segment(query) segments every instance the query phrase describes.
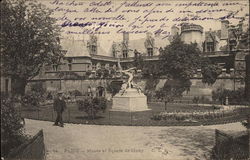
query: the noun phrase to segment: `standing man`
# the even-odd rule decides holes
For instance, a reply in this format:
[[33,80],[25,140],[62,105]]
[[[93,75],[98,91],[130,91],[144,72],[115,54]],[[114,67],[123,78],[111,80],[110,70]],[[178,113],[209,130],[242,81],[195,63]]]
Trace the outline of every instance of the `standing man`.
[[[57,117],[54,124],[56,126],[64,127],[62,118],[62,114],[63,112],[66,108],[66,104],[63,98],[63,92],[59,91],[57,94],[57,96],[54,100],[54,105],[53,103],[54,110],[57,114]],[[58,124],[59,123],[61,124]]]

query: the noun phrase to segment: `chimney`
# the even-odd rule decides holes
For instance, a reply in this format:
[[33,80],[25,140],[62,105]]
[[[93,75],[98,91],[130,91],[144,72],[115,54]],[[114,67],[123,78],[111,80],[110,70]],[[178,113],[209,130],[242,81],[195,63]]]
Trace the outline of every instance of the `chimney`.
[[219,39],[224,40],[228,39],[228,33],[229,21],[227,20],[222,20],[221,23],[221,38]]
[[171,27],[171,35],[174,36],[178,35],[179,33],[179,28],[174,25]]
[[129,41],[129,33],[127,32],[123,32],[123,42],[128,43]]
[[239,31],[242,32],[243,30],[243,21],[240,21],[238,25],[239,27]]

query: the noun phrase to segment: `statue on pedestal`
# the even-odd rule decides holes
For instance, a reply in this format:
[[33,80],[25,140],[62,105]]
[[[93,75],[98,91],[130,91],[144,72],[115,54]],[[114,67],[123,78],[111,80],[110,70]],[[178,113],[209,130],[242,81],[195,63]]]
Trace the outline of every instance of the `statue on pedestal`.
[[134,77],[134,73],[136,72],[136,67],[133,67],[126,70],[122,70],[122,68],[120,64],[120,59],[118,59],[118,68],[120,72],[125,74],[129,76],[127,83],[127,88],[132,88],[132,81]]
[[128,112],[135,111],[144,111],[149,110],[148,106],[147,105],[147,97],[143,94],[140,86],[132,82],[134,77],[134,75],[137,71],[136,67],[133,67],[126,70],[122,70],[122,68],[120,64],[120,59],[118,59],[118,71],[121,75],[123,74],[128,75],[128,78],[127,82],[122,85],[121,89],[113,98],[112,110],[115,111],[124,111]]

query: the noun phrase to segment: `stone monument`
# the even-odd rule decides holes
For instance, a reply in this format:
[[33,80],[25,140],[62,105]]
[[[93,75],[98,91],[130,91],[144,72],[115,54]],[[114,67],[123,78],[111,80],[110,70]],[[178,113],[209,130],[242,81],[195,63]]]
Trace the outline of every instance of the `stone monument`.
[[131,112],[140,111],[144,111],[149,110],[147,104],[147,98],[142,92],[141,88],[134,83],[133,82],[134,75],[136,71],[136,69],[135,67],[127,69],[128,70],[122,70],[120,63],[120,61],[118,58],[118,67],[120,71],[121,75],[122,74],[128,75],[128,81],[122,85],[121,89],[113,98],[113,99],[112,111],[124,111]]

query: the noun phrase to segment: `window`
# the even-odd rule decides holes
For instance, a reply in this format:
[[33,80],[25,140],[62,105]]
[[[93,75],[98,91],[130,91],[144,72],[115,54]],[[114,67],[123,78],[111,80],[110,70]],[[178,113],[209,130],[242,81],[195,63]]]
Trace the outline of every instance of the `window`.
[[74,59],[70,58],[68,60],[68,66],[70,72],[72,69],[72,64],[73,60]]
[[53,71],[57,71],[58,69],[58,65],[53,65]]
[[153,48],[147,48],[148,57],[149,56],[153,56]]
[[214,43],[212,42],[208,42],[207,45],[207,52],[213,52],[214,50]]
[[91,52],[92,54],[96,54],[97,52],[97,46],[93,45],[91,45]]
[[235,49],[236,45],[236,41],[234,39],[233,41],[229,41],[229,50],[232,51]]
[[92,66],[92,70],[96,70],[96,64],[93,64]]
[[123,50],[123,58],[127,58],[128,56],[128,51],[127,50]]
[[9,85],[9,79],[5,79],[5,92],[8,93],[9,89],[8,91]]
[[68,64],[69,70],[70,72],[72,69],[72,64]]
[[72,63],[73,59],[72,61],[72,58],[69,58],[68,61],[68,63]]

